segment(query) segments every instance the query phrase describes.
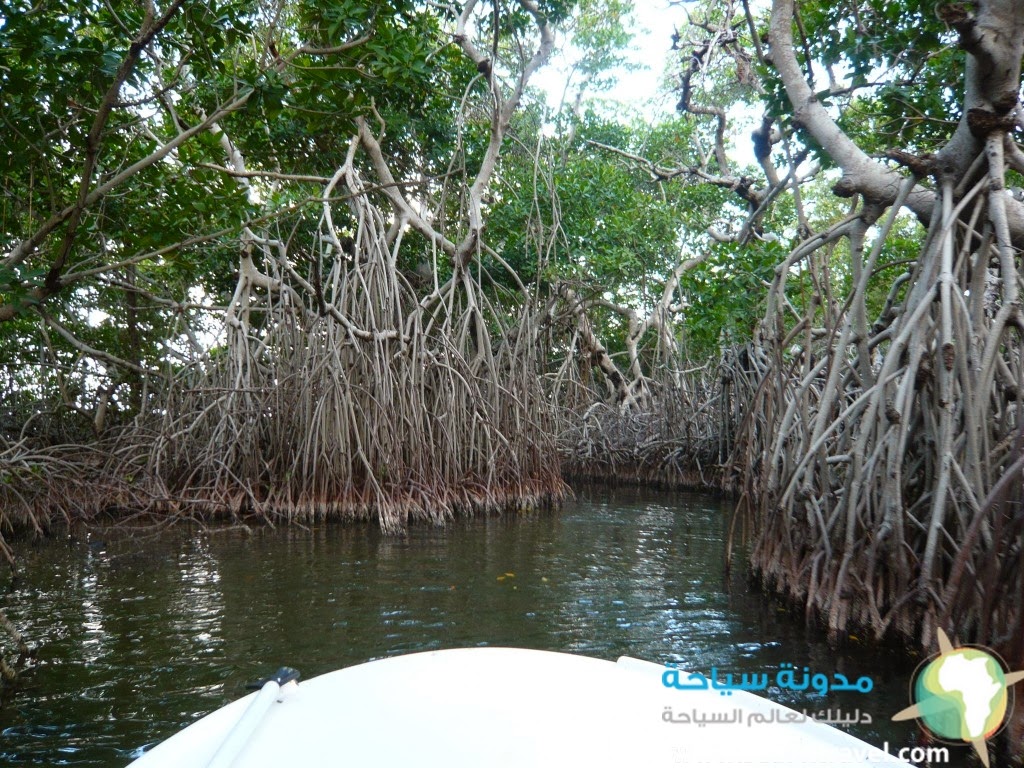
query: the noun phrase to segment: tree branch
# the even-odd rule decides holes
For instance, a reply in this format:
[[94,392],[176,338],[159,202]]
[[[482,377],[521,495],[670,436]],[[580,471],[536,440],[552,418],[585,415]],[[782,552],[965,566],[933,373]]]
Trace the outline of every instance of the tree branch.
[[77,350],[88,357],[131,371],[140,375],[147,375],[160,376],[159,372],[148,370],[138,365],[106,352],[92,347],[75,337],[70,331],[60,324],[44,311],[39,310],[39,314],[47,325],[55,331]]
[[[206,130],[218,120],[244,106],[252,94],[253,90],[246,90],[201,123],[181,133],[154,152],[125,169],[88,193],[82,202],[71,205],[53,215],[30,237],[20,242],[0,263],[9,267],[18,265],[39,247],[46,238],[71,217],[99,201],[108,193],[135,175],[166,157],[176,148],[196,135]],[[8,321],[25,308],[40,303],[66,286],[62,278],[55,283],[49,282],[30,291],[27,298],[14,303],[0,304],[0,322]]]
[[[862,195],[866,200],[888,206],[895,200],[903,177],[897,172],[872,159],[835,123],[808,84],[796,58],[793,40],[794,0],[773,0],[770,30],[771,49],[769,58],[779,74],[793,109],[794,122],[807,131],[841,169],[843,176],[833,190],[840,196]],[[935,192],[917,185],[907,198],[906,204],[925,225],[930,222],[935,203]],[[1024,205],[1009,200],[1007,207],[1007,218],[1014,245],[1024,248]],[[964,145],[967,141],[964,131],[968,132],[966,109],[963,124],[940,155],[944,159],[955,159],[954,166],[963,170]],[[973,54],[968,56],[967,92],[965,107],[986,102],[976,96],[978,68]],[[992,0],[981,4],[983,10],[978,16],[985,16],[984,9],[998,5],[1001,11],[1010,6],[1020,7],[1020,0]],[[1021,55],[1018,49],[1015,82],[1019,80]],[[967,162],[969,166],[977,155],[975,151]],[[997,34],[990,28],[987,34]]]

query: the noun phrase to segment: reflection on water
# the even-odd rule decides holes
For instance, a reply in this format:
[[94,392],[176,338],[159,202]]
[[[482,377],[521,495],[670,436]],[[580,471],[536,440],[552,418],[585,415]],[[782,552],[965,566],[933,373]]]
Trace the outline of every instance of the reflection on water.
[[178,532],[147,541],[51,542],[26,548],[24,580],[2,600],[6,611],[33,641],[41,642],[40,663],[0,708],[0,764],[116,766],[202,715],[241,695],[244,683],[284,664],[296,667],[307,677],[374,658],[436,648],[494,645],[567,651],[611,659],[624,654],[657,662],[673,661],[688,669],[771,672],[787,662],[825,672],[875,678],[872,695],[830,693],[826,697],[774,690],[772,698],[798,707],[870,710],[875,722],[852,731],[874,743],[913,744],[914,725],[888,723],[889,716],[906,705],[911,664],[879,652],[836,655],[777,606],[749,590],[740,576],[727,580],[722,566],[727,507],[709,496],[586,490],[557,513],[454,523],[445,529],[416,528],[404,539],[387,539],[368,527],[327,526],[254,531]]

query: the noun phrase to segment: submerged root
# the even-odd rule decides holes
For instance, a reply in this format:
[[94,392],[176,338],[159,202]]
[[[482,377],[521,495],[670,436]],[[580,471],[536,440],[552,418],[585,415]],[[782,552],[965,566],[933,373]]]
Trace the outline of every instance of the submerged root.
[[0,609],[0,685],[15,683],[21,672],[35,655],[35,649],[28,644],[21,633],[4,612]]

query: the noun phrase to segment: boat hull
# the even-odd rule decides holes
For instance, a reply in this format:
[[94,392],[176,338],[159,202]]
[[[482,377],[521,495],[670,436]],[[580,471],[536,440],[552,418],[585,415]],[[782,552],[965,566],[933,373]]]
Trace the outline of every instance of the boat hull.
[[[164,741],[131,764],[131,768],[204,768],[212,764],[251,768],[372,766],[376,768],[518,768],[525,766],[635,767],[722,766],[810,766],[837,765],[906,766],[902,761],[842,731],[811,720],[780,722],[791,710],[748,692],[678,691],[661,684],[665,667],[624,657],[617,663],[567,654],[507,648],[478,648],[426,652],[374,661],[284,686],[261,713],[256,693],[223,707]],[[248,709],[255,723],[229,755],[219,751]],[[687,713],[688,723],[667,714]]]

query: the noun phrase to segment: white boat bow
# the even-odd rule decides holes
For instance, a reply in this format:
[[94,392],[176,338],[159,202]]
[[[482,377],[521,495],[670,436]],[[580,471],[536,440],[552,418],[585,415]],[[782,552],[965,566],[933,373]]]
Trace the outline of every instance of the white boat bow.
[[625,657],[613,662],[562,653],[508,648],[477,648],[424,652],[369,662],[296,683],[269,681],[262,690],[219,709],[167,739],[132,763],[130,768],[521,768],[535,766],[594,768],[670,768],[706,766],[903,766],[907,763],[851,735],[747,691],[738,690],[725,697],[713,690],[678,691],[661,684],[666,667]]

